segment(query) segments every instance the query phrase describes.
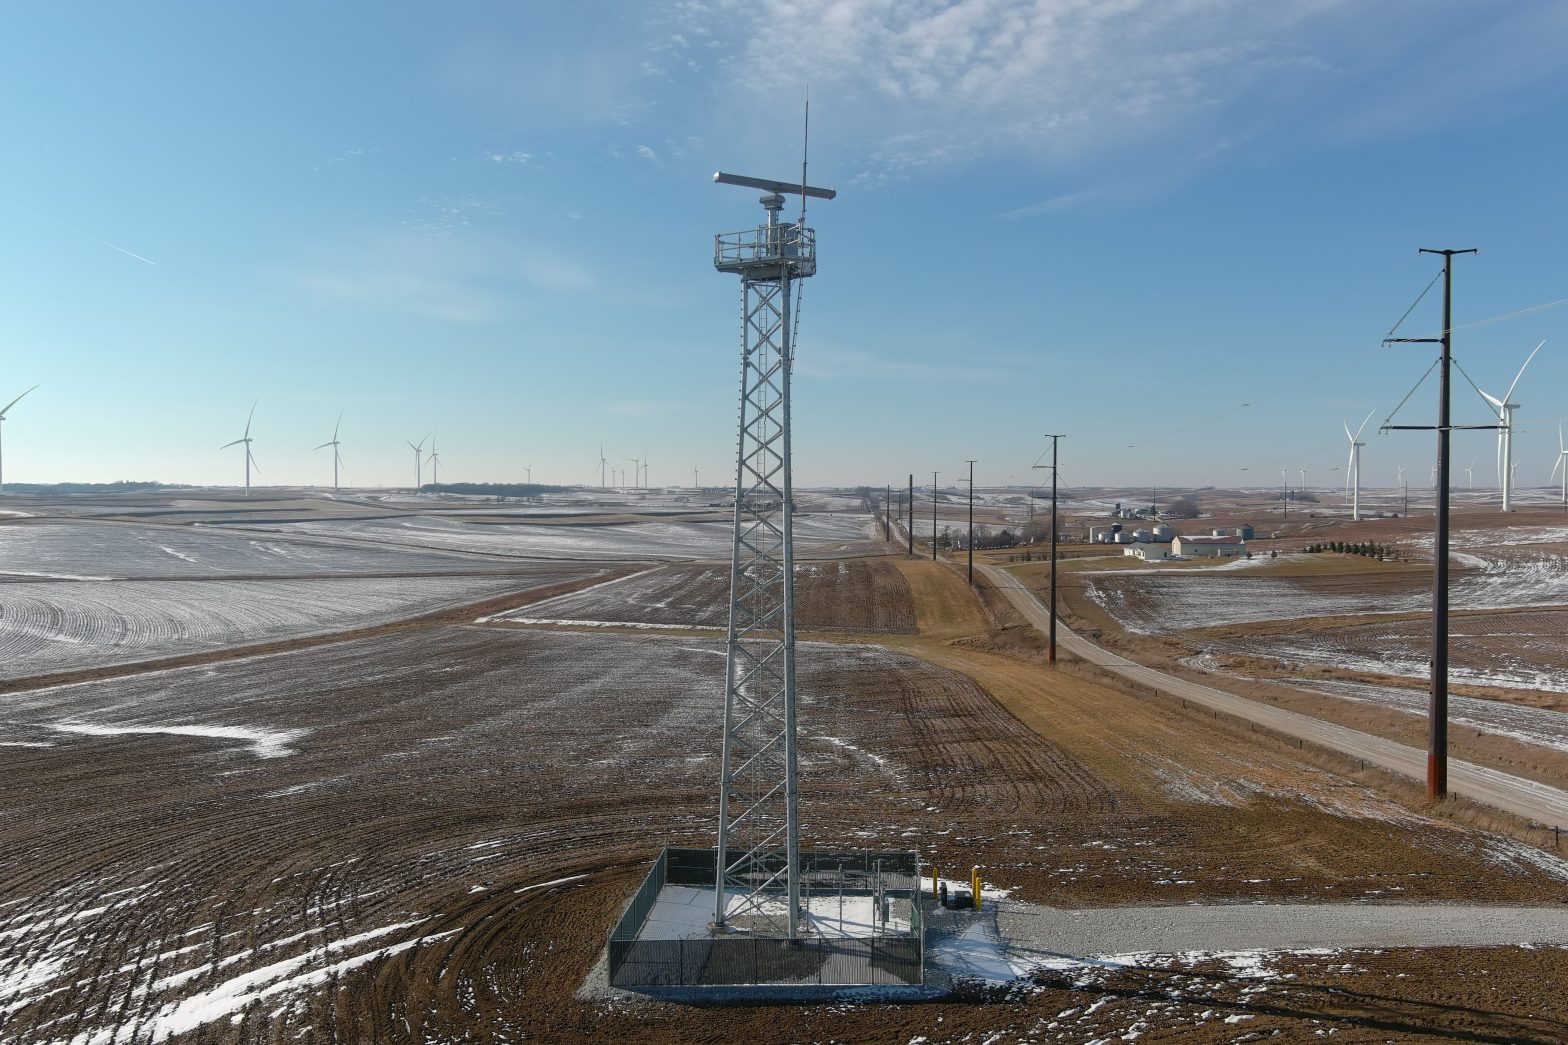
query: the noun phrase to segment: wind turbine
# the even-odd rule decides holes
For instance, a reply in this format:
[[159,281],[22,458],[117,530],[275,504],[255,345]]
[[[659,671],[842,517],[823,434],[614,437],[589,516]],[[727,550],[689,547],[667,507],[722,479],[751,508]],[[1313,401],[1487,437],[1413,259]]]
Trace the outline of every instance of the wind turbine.
[[1563,426],[1560,421],[1559,426],[1559,439],[1560,451],[1551,474],[1554,478],[1560,468],[1562,472],[1562,501],[1565,511],[1568,511],[1568,444],[1565,444]]
[[1513,414],[1520,404],[1511,401],[1514,392],[1526,368],[1546,342],[1542,340],[1526,359],[1504,396],[1500,399],[1478,389],[1485,400],[1494,408],[1501,423],[1498,434],[1498,466],[1502,496],[1502,512],[1512,512],[1512,497],[1514,485],[1514,469],[1512,451]]
[[1473,492],[1473,472],[1476,461],[1474,458],[1472,464],[1465,469],[1467,476],[1469,490]]
[[439,485],[439,473],[438,468],[439,456],[437,452],[435,437],[431,437],[431,444],[432,448],[430,453],[427,457],[432,466],[433,480],[433,485]]
[[527,483],[531,485],[532,484],[531,473],[531,464],[525,465],[526,479]]
[[[1347,468],[1347,485],[1349,489],[1352,508],[1352,521],[1360,521],[1359,486],[1359,462],[1360,450],[1365,444],[1360,441],[1360,437],[1372,415],[1372,410],[1353,435],[1350,431],[1347,423],[1342,423],[1351,448]],[[1400,474],[1402,482],[1404,469],[1400,468]]]
[[334,494],[339,491],[339,468],[341,461],[339,449],[340,443],[338,437],[342,414],[341,411],[338,420],[334,427],[333,438],[313,449],[318,450],[329,446],[333,448]]
[[[0,429],[3,429],[3,423],[6,418],[6,413],[18,402],[28,394],[40,386],[36,385],[22,393],[3,408],[0,408]],[[0,450],[0,489],[3,489],[3,450]]]
[[599,457],[599,465],[601,476],[601,489],[606,488],[606,474],[607,460],[604,455],[604,448],[601,441]]
[[423,443],[431,437],[427,436],[420,441],[417,445],[411,441],[408,442],[409,447],[413,450],[416,464],[416,481],[415,492],[417,493],[422,486],[422,474],[421,459]]
[[[636,458],[626,458],[622,460],[632,463],[634,466],[633,471],[633,488],[637,485],[641,476],[640,463],[640,459]],[[623,470],[622,482],[624,486],[624,468]]]
[[[253,406],[247,418],[244,434],[241,438],[224,445],[219,449],[224,449],[236,445],[245,444],[245,496],[249,497],[251,481],[251,472],[254,462],[251,446],[253,440],[249,435],[252,420],[257,403],[253,401]],[[259,466],[255,469],[259,474]]]
[[649,465],[647,452],[645,448],[642,458],[642,484],[645,489],[649,486],[648,478],[648,469]]

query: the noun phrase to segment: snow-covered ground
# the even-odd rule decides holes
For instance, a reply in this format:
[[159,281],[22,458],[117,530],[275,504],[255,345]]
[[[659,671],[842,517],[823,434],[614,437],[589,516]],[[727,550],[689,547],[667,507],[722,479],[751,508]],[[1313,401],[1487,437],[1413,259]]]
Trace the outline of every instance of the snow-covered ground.
[[[436,516],[409,516],[389,519],[297,522],[268,527],[247,524],[246,530],[273,529],[280,533],[350,538],[391,547],[465,552],[524,558],[660,561],[729,557],[733,532],[729,522],[642,522],[611,525],[482,525]],[[793,520],[798,550],[806,553],[814,546],[869,539],[870,518],[863,514],[801,514]]]
[[338,573],[458,572],[474,566],[462,557],[392,548],[384,549],[353,543],[287,539],[212,527],[85,523],[41,523],[0,527],[0,582],[9,579],[52,578],[158,578],[236,575],[293,576]]
[[330,578],[326,579],[146,581],[52,581],[0,584],[0,677],[12,678],[177,655],[345,630],[379,624],[559,581],[582,573],[578,568],[562,567],[517,577]]
[[[1250,560],[1263,567],[1244,576],[1225,575],[1230,571],[1121,571],[1086,575],[1086,594],[1130,631],[1143,634],[1164,634],[1196,628],[1330,616],[1358,616],[1422,611],[1430,607],[1430,589],[1414,580],[1404,591],[1357,589],[1354,580],[1319,578],[1308,581],[1268,576],[1266,558]],[[1466,610],[1568,605],[1568,559],[1548,551],[1494,550],[1488,548],[1465,554],[1451,582],[1451,607]]]

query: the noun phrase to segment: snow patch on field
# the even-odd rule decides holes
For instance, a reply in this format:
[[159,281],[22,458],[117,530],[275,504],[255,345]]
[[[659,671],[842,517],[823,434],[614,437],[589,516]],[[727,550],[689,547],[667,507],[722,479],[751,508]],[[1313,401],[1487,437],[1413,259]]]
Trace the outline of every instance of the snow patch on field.
[[[416,919],[366,931],[310,950],[300,955],[237,976],[213,988],[164,1006],[151,1021],[149,1041],[157,1043],[229,1016],[236,1016],[249,1006],[262,1000],[324,983],[330,978],[377,960],[397,954],[416,946],[456,934],[458,930],[408,940],[328,963],[323,960],[365,942],[418,925],[426,919]],[[116,1029],[107,1028],[86,1041],[83,1045],[103,1045],[114,1040]]]
[[250,746],[253,754],[260,758],[275,758],[295,753],[288,744],[306,734],[309,730],[266,730],[244,727],[191,725],[183,726],[157,725],[113,725],[76,722],[59,722],[49,726],[55,731],[86,736],[107,737],[134,735],[163,735],[240,741]]

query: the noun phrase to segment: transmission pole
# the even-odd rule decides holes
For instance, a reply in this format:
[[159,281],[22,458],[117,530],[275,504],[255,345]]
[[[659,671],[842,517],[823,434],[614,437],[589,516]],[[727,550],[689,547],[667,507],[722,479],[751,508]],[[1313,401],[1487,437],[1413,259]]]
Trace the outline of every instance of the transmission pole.
[[[1417,253],[1441,255],[1444,259],[1444,294],[1441,336],[1437,338],[1387,338],[1384,343],[1434,343],[1440,345],[1440,379],[1437,432],[1438,479],[1434,544],[1434,578],[1429,696],[1429,735],[1427,793],[1429,800],[1439,800],[1447,796],[1448,742],[1448,594],[1450,523],[1449,517],[1450,435],[1455,428],[1496,429],[1496,425],[1478,426],[1452,426],[1450,419],[1450,390],[1452,307],[1452,260],[1455,255],[1477,253],[1476,249],[1440,250],[1420,248]],[[1434,426],[1384,425],[1385,430],[1434,430]]]
[[914,490],[913,474],[909,472],[908,481],[908,492],[906,500],[906,533],[908,542],[907,549],[907,557],[914,558],[913,520]]
[[1046,434],[1046,438],[1052,439],[1052,461],[1050,467],[1052,473],[1051,518],[1051,557],[1047,662],[1053,665],[1056,661],[1058,606],[1058,520],[1058,446],[1063,434]]
[[883,518],[885,535],[885,539],[890,542],[892,538],[892,500],[890,483],[885,488],[885,494],[883,512]]
[[967,545],[968,559],[968,583],[973,586],[973,567],[974,523],[973,519],[974,491],[973,465],[977,461],[974,459],[965,459],[969,466],[968,529]]

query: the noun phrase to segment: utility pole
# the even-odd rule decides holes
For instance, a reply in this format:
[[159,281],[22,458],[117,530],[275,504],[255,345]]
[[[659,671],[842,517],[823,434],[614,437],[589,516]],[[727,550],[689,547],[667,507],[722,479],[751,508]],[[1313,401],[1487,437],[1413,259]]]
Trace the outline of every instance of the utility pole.
[[908,490],[906,506],[906,517],[907,525],[906,532],[908,541],[907,548],[908,557],[913,558],[914,551],[913,528],[913,515],[914,493],[913,475],[911,472],[908,477]]
[[933,563],[937,558],[937,503],[938,499],[937,482],[938,472],[934,470],[933,475],[932,515],[933,529],[931,547],[931,556]]
[[[1435,343],[1440,345],[1440,381],[1437,431],[1438,451],[1434,556],[1434,579],[1429,700],[1429,735],[1427,793],[1429,801],[1447,797],[1448,741],[1448,620],[1450,436],[1455,427],[1494,429],[1498,426],[1452,426],[1450,420],[1450,390],[1452,307],[1452,260],[1455,255],[1477,253],[1476,249],[1440,250],[1420,248],[1417,253],[1441,255],[1444,259],[1444,294],[1441,336],[1437,338],[1387,338],[1384,343]],[[1384,425],[1385,430],[1434,430],[1434,426],[1404,426]]]
[[973,465],[977,459],[966,459],[969,469],[968,528],[967,546],[968,560],[968,583],[973,586],[973,558],[974,528],[973,515],[974,493]]
[[1046,434],[1046,438],[1052,439],[1052,459],[1050,467],[1052,473],[1051,514],[1051,556],[1048,639],[1047,655],[1049,664],[1054,665],[1056,661],[1058,604],[1057,593],[1058,547],[1059,541],[1058,518],[1058,443],[1065,434]]
[[1282,469],[1282,488],[1283,492],[1282,499],[1284,516],[1284,520],[1288,521],[1289,498],[1288,485],[1288,478],[1286,470]]
[[885,488],[885,494],[883,514],[885,537],[886,541],[891,541],[892,535],[892,506],[891,487],[888,483]]

